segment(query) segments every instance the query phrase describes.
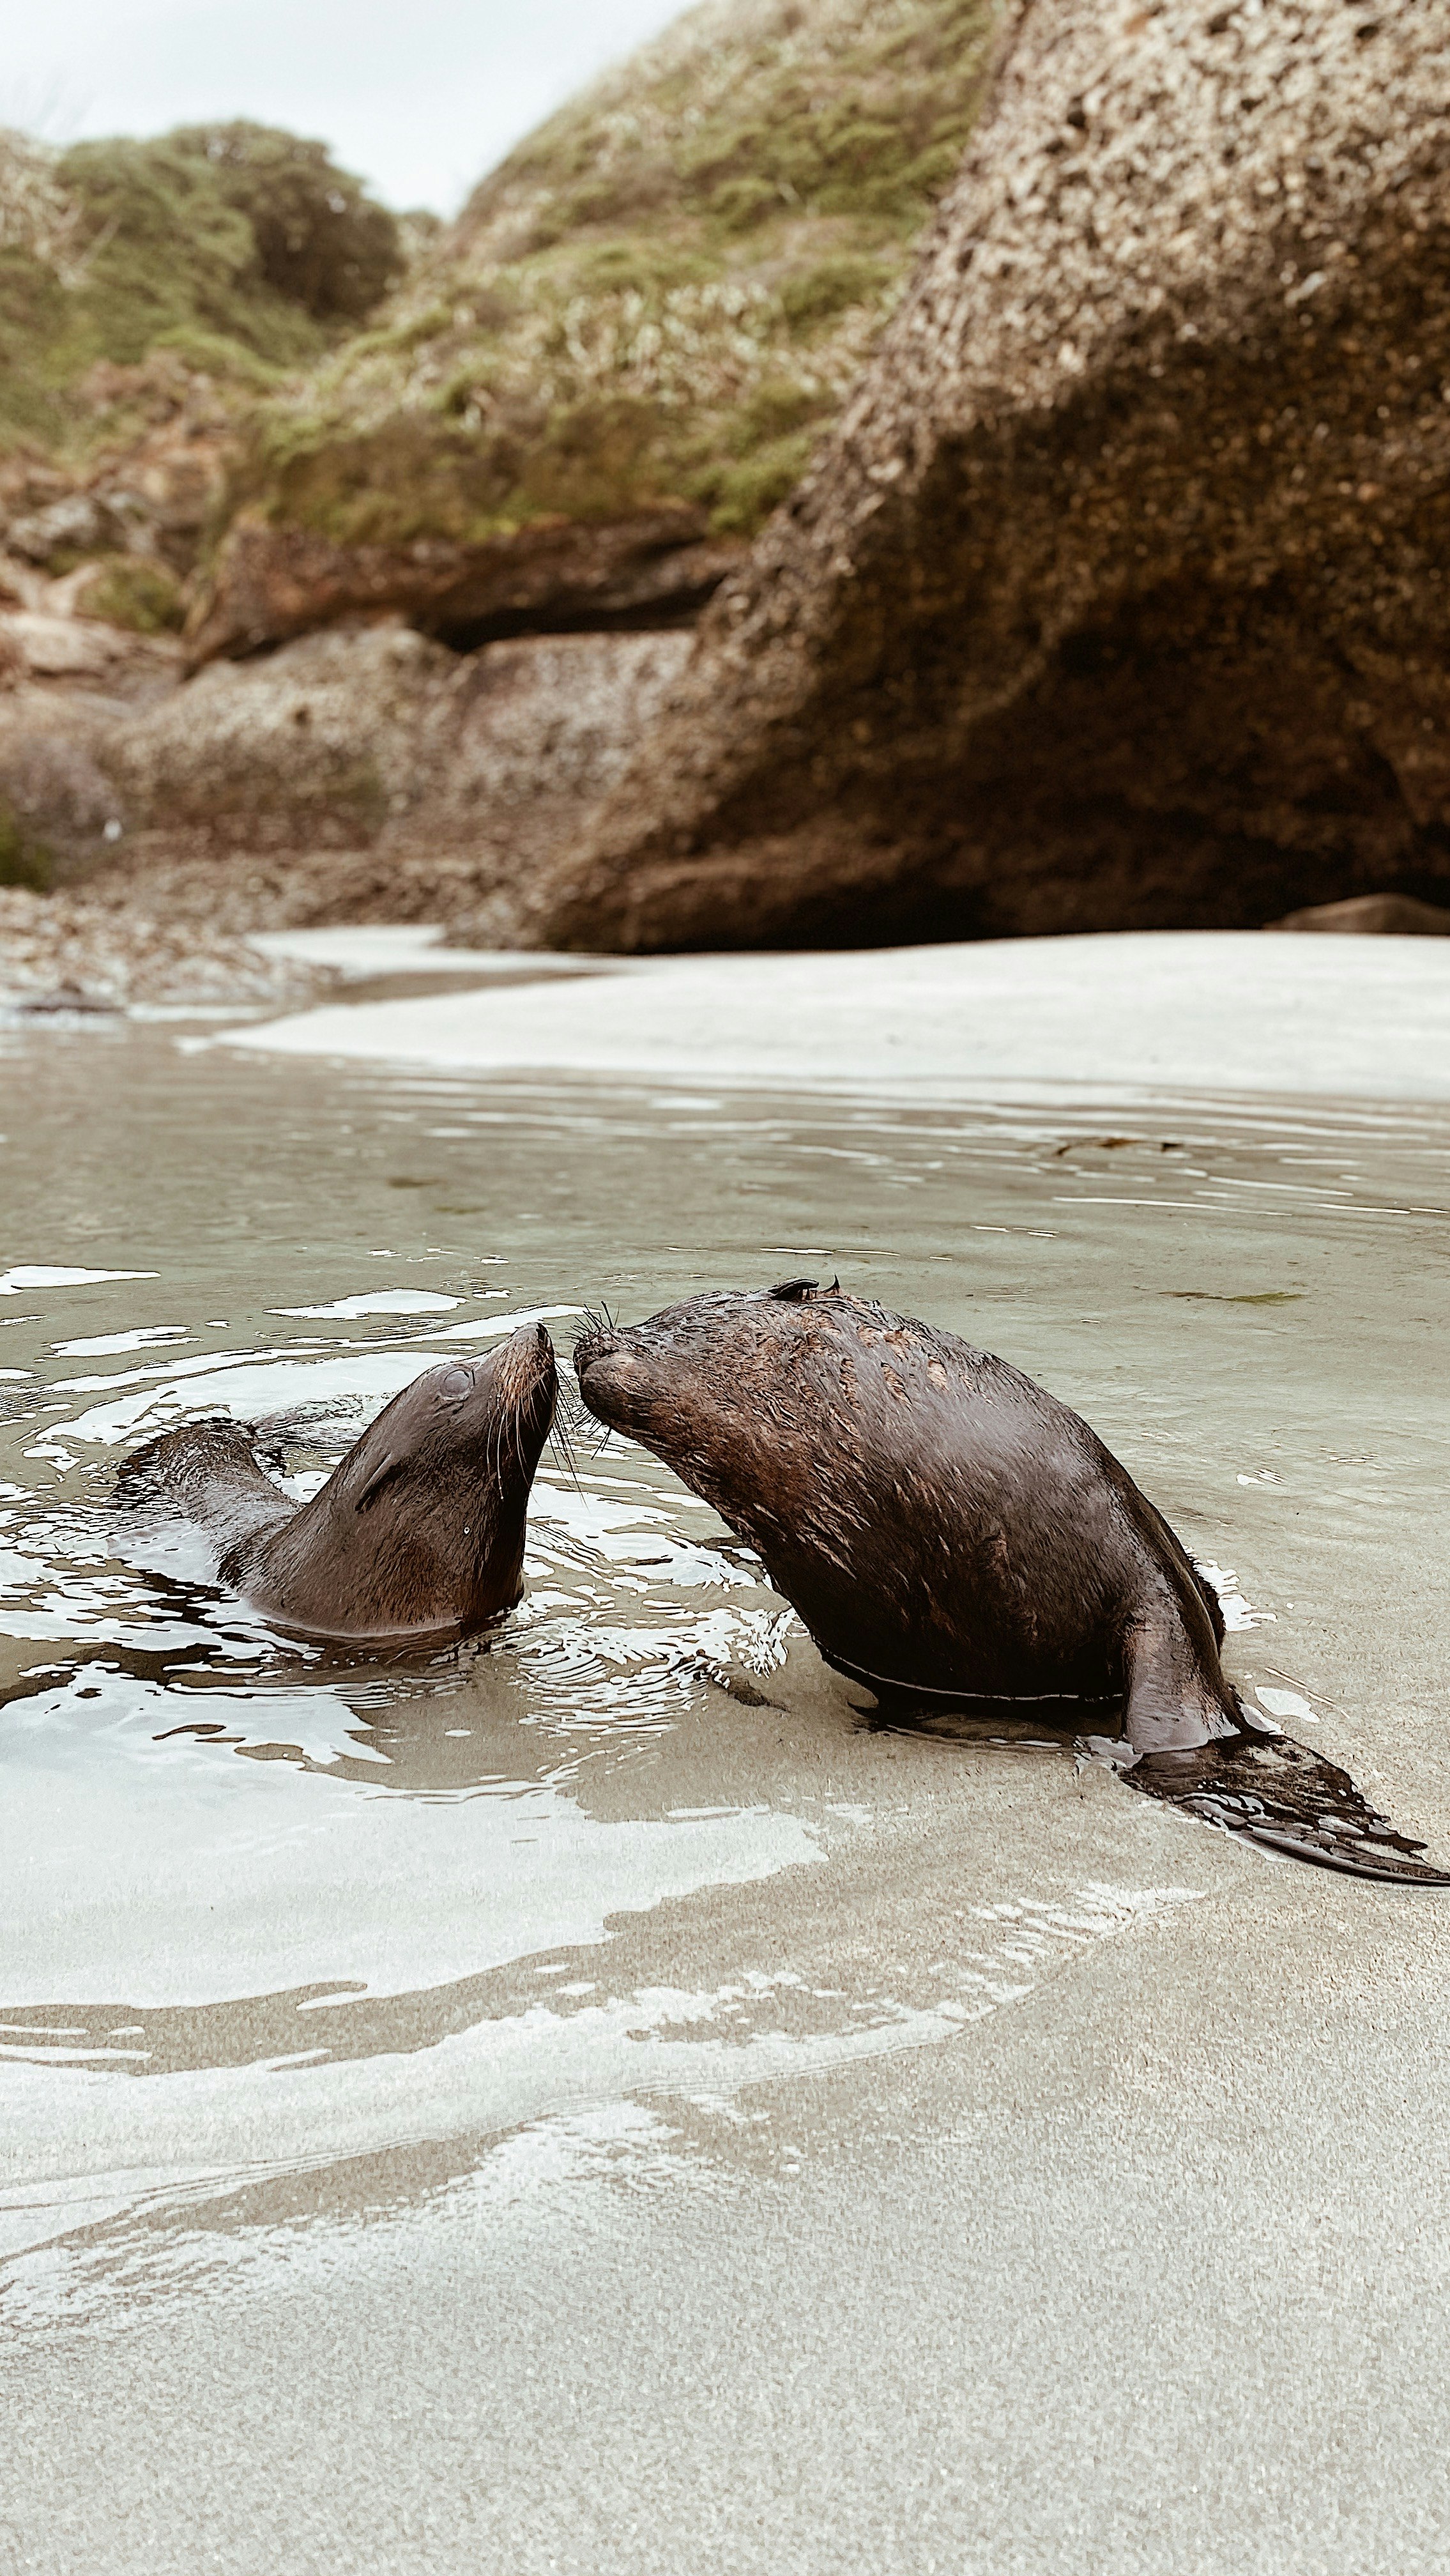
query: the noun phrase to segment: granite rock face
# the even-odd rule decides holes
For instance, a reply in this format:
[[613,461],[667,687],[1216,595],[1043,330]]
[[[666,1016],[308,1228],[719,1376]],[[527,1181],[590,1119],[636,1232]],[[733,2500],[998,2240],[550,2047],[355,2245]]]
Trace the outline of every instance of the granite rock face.
[[463,657],[398,623],[333,628],[299,638],[254,663],[217,662],[191,679],[125,700],[106,685],[22,684],[0,699],[0,882],[4,882],[6,818],[22,883],[65,883],[79,900],[111,909],[129,905],[229,931],[330,921],[425,918],[469,925],[475,936],[508,939],[520,888],[561,849],[577,846],[585,817],[621,778],[690,651],[686,633],[587,633],[502,640]]
[[637,949],[1258,922],[1292,909],[1385,889],[1432,901],[1450,892],[1450,327],[1450,0],[1109,0],[1022,0],[1005,22],[989,99],[908,294],[818,463],[708,610],[679,689],[579,856],[520,897],[519,932],[545,943]]

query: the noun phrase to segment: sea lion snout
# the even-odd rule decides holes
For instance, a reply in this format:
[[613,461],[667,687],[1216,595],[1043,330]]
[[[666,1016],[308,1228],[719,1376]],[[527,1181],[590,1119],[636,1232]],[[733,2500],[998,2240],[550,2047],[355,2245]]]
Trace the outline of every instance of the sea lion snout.
[[574,1344],[573,1363],[580,1393],[588,1410],[608,1428],[626,1431],[630,1428],[630,1393],[638,1397],[640,1370],[630,1335],[617,1327],[606,1311],[601,1315],[587,1313],[586,1327]]
[[619,1347],[621,1336],[608,1321],[589,1314],[585,1328],[576,1339],[573,1350],[573,1365],[581,1387],[586,1370]]
[[[493,1368],[497,1390],[505,1401],[533,1413],[547,1400],[548,1419],[552,1418],[557,1389],[557,1369],[553,1343],[542,1322],[520,1326],[494,1355]],[[475,1364],[475,1375],[481,1379],[486,1363]]]
[[639,1364],[635,1355],[617,1334],[602,1334],[576,1346],[574,1362],[581,1395],[588,1410],[610,1428],[628,1429],[633,1409],[629,1398],[638,1395]]

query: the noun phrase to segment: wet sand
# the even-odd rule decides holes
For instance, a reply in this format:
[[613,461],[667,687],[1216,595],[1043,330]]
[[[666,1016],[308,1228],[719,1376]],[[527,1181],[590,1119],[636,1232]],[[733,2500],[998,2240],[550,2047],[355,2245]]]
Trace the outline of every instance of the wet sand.
[[[240,1042],[270,1051],[406,1060],[447,1068],[560,1070],[778,1086],[802,1081],[827,1091],[908,1090],[920,1097],[1013,1096],[1021,1086],[1216,1089],[1296,1095],[1443,1100],[1450,1096],[1450,952],[1437,941],[1370,937],[1326,940],[1246,933],[1140,933],[822,955],[765,955],[620,961],[585,984],[453,995],[329,1009],[248,1031]],[[348,965],[357,932],[280,935],[266,943],[274,957]],[[564,961],[518,957],[511,967],[549,973]]]
[[[1015,1054],[983,1007],[947,1056],[947,1000],[899,1089],[878,1069],[902,1011],[898,969],[826,960],[824,995],[875,986],[833,1050],[769,976],[804,960],[671,965],[547,988],[357,1006],[182,1054],[156,1031],[13,1035],[2,1068],[36,1107],[9,1147],[0,1391],[18,1404],[3,1459],[5,1992],[2,2570],[475,2570],[1041,2573],[1439,2570],[1450,2520],[1444,2369],[1447,1900],[1357,1883],[1255,1852],[1160,1809],[1059,1747],[875,1732],[700,1508],[627,1448],[540,1476],[527,1614],[494,1654],[434,1675],[296,1666],[177,1554],[152,1573],[116,1554],[98,1513],[123,1442],[183,1409],[314,1410],[315,1459],[417,1364],[588,1294],[637,1312],[696,1286],[820,1266],[1003,1350],[1085,1411],[1228,1588],[1232,1674],[1450,1854],[1445,1662],[1447,1039],[1422,949],[1364,941],[1333,999],[1312,943],[1259,943],[1303,967],[1301,1085],[1268,1084],[1258,1028],[1153,1080],[1066,1048],[1058,954],[1034,964],[1046,1001]],[[789,1090],[742,1089],[676,1036],[670,1083],[629,1079],[690,977],[715,975],[722,1051],[749,1007],[794,1067]],[[586,1061],[568,1077],[508,1072],[519,1030],[565,1031]],[[1207,994],[1235,942],[1169,943],[1167,981]]]

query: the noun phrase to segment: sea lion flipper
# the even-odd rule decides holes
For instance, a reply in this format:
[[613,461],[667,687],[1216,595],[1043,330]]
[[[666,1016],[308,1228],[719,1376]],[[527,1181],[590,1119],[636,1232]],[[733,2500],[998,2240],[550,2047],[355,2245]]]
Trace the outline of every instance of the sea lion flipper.
[[1231,1742],[1214,1742],[1193,1753],[1176,1752],[1142,1758],[1123,1769],[1128,1785],[1266,1849],[1348,1874],[1405,1885],[1450,1887],[1450,1875],[1421,1858],[1424,1843],[1402,1833],[1364,1797],[1348,1774],[1313,1750],[1284,1735],[1268,1742],[1242,1735]]
[[1226,1708],[1221,1680],[1217,1684],[1179,1616],[1166,1607],[1134,1622],[1124,1640],[1129,1689],[1123,1730],[1136,1756],[1188,1752],[1239,1733],[1237,1720]]
[[1266,1825],[1249,1829],[1249,1838],[1268,1848],[1347,1874],[1404,1885],[1450,1887],[1450,1875],[1404,1851],[1398,1837],[1359,1838],[1345,1843],[1329,1843],[1303,1826],[1287,1829]]

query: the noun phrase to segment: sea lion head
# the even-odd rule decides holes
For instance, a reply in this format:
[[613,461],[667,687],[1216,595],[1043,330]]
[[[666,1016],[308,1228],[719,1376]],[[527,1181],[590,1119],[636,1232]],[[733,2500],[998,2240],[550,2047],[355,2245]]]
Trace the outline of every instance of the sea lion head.
[[583,1402],[598,1419],[652,1449],[736,1526],[785,1509],[805,1466],[791,1437],[794,1422],[811,1419],[813,1360],[824,1343],[836,1344],[869,1310],[861,1302],[795,1278],[770,1289],[704,1293],[625,1329],[593,1319],[575,1347],[574,1362]]
[[288,1624],[330,1635],[394,1635],[408,1630],[478,1629],[520,1598],[527,1505],[535,1471],[554,1416],[557,1384],[553,1346],[544,1326],[530,1323],[482,1357],[446,1361],[421,1373],[387,1405],[314,1498],[266,1544],[266,1562],[247,1587],[261,1606]]

